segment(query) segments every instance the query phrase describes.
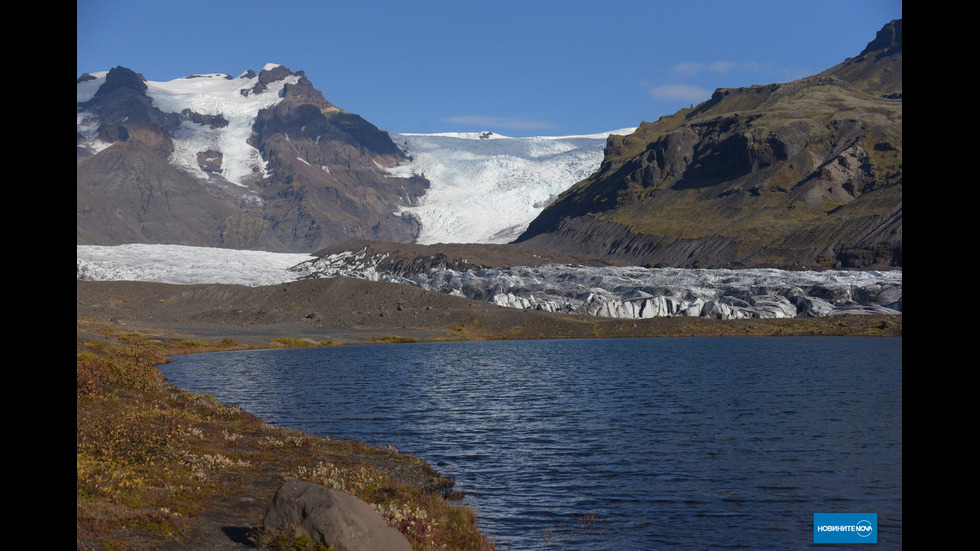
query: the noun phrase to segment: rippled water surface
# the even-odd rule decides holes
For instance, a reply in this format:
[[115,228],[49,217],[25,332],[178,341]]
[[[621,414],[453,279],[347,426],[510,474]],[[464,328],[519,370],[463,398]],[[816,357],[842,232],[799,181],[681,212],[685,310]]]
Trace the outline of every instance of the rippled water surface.
[[505,549],[827,549],[833,546],[813,544],[813,512],[877,512],[879,550],[902,547],[902,338],[805,338],[679,338],[427,343],[240,352],[178,356],[160,368],[171,382],[186,390],[209,393],[272,423],[320,435],[361,440],[417,455],[454,479],[481,520],[481,527]]

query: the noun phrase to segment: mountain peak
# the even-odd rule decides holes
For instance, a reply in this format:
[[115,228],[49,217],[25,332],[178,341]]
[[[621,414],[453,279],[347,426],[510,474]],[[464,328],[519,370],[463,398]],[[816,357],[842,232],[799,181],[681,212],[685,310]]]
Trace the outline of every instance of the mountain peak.
[[142,75],[122,66],[117,66],[109,71],[106,75],[105,82],[99,89],[96,95],[101,96],[108,95],[123,89],[130,90],[138,94],[143,94],[148,88]]
[[268,64],[259,72],[259,83],[266,84],[282,80],[294,74],[291,70],[282,65]]
[[887,55],[891,55],[902,52],[902,19],[897,19],[886,24],[882,29],[877,32],[876,36],[859,55],[859,57],[868,55],[875,54],[879,57]]
[[294,73],[284,66],[270,63],[265,65],[258,75],[258,81],[251,91],[251,93],[259,94],[265,91],[270,84],[284,80],[291,76],[303,76],[302,71],[299,73]]
[[844,80],[863,92],[893,99],[902,98],[902,20],[898,19],[889,22],[878,31],[875,37],[857,57],[849,58],[817,76],[833,76]]

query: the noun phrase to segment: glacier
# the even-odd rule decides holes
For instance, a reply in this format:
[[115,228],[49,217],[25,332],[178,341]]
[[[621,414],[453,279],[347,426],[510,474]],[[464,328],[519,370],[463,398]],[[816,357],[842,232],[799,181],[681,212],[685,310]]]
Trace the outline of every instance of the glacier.
[[515,138],[488,132],[424,134],[387,133],[411,161],[387,168],[389,175],[403,177],[422,175],[430,181],[430,188],[419,200],[419,204],[402,208],[399,212],[413,215],[420,221],[421,229],[416,244],[451,243],[508,243],[517,238],[548,204],[569,187],[592,174],[601,164],[607,139],[610,134],[625,135],[632,133],[635,127],[587,135]]
[[311,255],[298,253],[281,253],[176,245],[138,244],[127,244],[114,246],[77,245],[77,280],[96,281],[140,281],[187,285],[196,284],[230,284],[252,286],[273,285],[295,280],[288,268],[315,258]]
[[640,318],[681,316],[723,319],[813,317],[848,314],[900,314],[902,310],[902,271],[814,271],[647,268],[634,266],[602,267],[547,264],[542,266],[476,267],[471,270],[455,270],[434,265],[429,271],[391,270],[382,267],[383,254],[368,254],[366,248],[320,256],[167,245],[135,245],[111,246],[77,245],[77,280],[128,280],[183,284],[227,283],[252,286],[277,284],[309,278],[348,277],[405,284],[507,307],[616,318]]

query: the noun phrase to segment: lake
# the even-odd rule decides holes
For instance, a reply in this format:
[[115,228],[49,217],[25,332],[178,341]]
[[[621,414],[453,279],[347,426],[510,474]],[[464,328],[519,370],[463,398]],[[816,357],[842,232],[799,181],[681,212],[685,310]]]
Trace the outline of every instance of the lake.
[[456,482],[479,517],[482,529],[504,549],[832,549],[834,545],[814,544],[813,513],[877,513],[879,550],[902,547],[902,338],[788,337],[784,338],[651,338],[421,343],[235,352],[177,356],[160,368],[170,382],[185,390],[210,394],[273,424],[334,438],[359,440],[421,457]]

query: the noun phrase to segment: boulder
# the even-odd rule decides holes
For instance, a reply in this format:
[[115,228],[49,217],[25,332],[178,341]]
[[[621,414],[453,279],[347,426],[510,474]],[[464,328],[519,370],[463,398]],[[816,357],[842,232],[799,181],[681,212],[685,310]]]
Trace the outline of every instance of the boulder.
[[305,481],[293,480],[285,482],[276,493],[263,519],[263,528],[269,532],[295,531],[339,551],[411,551],[411,545],[406,537],[395,528],[388,525],[370,504],[356,497],[341,491]]

